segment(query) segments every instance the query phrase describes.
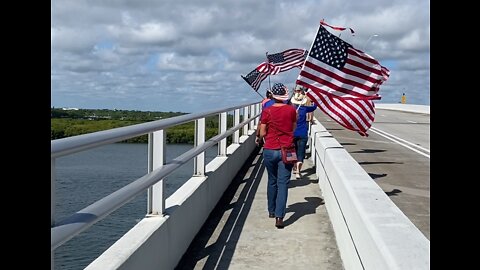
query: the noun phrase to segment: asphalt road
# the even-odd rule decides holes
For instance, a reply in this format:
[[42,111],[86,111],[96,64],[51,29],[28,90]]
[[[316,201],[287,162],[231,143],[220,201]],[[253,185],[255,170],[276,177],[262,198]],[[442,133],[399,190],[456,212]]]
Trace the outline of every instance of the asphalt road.
[[344,128],[331,119],[319,109],[314,112],[316,117],[321,123],[352,156],[384,191],[389,197],[417,227],[430,240],[430,114],[425,114],[377,109],[374,123],[368,132],[369,137],[362,137],[357,133]]

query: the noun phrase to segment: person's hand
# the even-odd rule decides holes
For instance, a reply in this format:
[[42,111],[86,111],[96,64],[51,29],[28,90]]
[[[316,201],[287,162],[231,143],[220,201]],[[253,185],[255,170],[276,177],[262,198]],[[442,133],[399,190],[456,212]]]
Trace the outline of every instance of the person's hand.
[[261,139],[261,138],[257,136],[256,139],[255,144],[256,142],[257,146],[262,147],[264,142],[263,143],[263,139]]

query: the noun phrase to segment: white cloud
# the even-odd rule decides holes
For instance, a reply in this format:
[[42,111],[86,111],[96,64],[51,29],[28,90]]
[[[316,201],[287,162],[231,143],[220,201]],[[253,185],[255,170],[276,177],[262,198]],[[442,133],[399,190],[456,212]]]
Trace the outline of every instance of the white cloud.
[[[379,0],[355,1],[351,0],[321,1],[302,0],[298,1],[249,0],[243,1],[178,1],[168,0],[157,2],[148,0],[126,1],[79,1],[52,1],[51,43],[52,53],[52,105],[59,107],[110,108],[143,110],[200,111],[214,107],[225,107],[243,101],[247,102],[259,100],[259,96],[240,78],[240,74],[245,75],[265,59],[265,52],[274,53],[290,48],[302,48],[309,49],[321,19],[332,25],[351,27],[356,31],[354,37],[347,31],[341,33],[341,38],[358,48],[363,49],[391,69],[391,76],[381,89],[382,102],[397,102],[399,91],[406,91],[410,103],[429,104],[430,88],[430,17],[428,1],[398,0],[389,1]],[[271,82],[283,81],[289,87],[293,86],[299,70],[295,69],[272,77]],[[183,107],[166,99],[170,95],[177,95]],[[262,95],[268,86],[266,79],[259,90]],[[368,40],[374,33],[379,36]],[[336,36],[341,32],[331,30]]]

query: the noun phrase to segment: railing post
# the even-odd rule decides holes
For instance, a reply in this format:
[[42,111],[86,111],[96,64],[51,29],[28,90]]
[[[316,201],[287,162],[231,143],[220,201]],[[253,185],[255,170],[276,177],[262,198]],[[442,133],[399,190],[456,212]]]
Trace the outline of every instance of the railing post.
[[[260,112],[261,110],[260,103],[259,103],[255,105],[255,112],[256,114]],[[258,129],[259,120],[260,122],[260,117],[257,117],[255,120],[255,127],[256,125]]]
[[[250,116],[248,117],[253,117],[251,116],[255,115],[254,107],[255,109],[254,105],[250,105]],[[250,121],[249,124],[249,130],[253,130],[254,128],[254,121]]]
[[[310,124],[309,131],[310,147],[309,145],[310,151],[310,159],[312,159],[313,165],[315,166],[319,165],[317,163],[317,157],[316,159],[317,152],[315,144],[316,144],[316,140],[317,132],[313,132],[312,127],[316,124]],[[316,119],[315,122],[317,121]]]
[[[244,114],[243,112],[244,117],[244,121],[249,118],[249,107],[247,106],[243,108]],[[243,135],[247,135],[248,137],[248,124],[246,125],[244,125],[243,130]]]
[[[55,201],[56,197],[55,190],[55,183],[56,179],[55,174],[56,176],[55,163],[55,158],[51,158],[51,226],[52,228],[55,224]],[[55,269],[54,268],[54,250],[51,250],[51,270]]]
[[[221,112],[219,118],[219,134],[226,132],[227,128],[227,112]],[[226,156],[227,138],[223,138],[218,144],[218,155],[221,156]]]
[[[240,111],[239,109],[235,109],[234,114],[234,126],[238,125],[240,122]],[[238,130],[234,132],[233,137],[232,143],[238,144],[239,142],[239,130]]]
[[309,125],[309,139],[308,143],[309,143],[310,154],[310,158],[312,161],[314,166],[317,166],[316,161],[316,153],[315,140],[316,132],[313,132],[312,127],[313,126],[310,122]]
[[[166,158],[166,135],[164,130],[160,130],[149,134],[148,159],[148,171],[149,173],[154,170],[161,167],[165,164]],[[165,208],[164,183],[164,179],[162,179],[148,189],[148,193],[147,214],[154,215],[160,215],[164,213]]]
[[[194,147],[197,147],[199,145],[203,144],[205,141],[205,118],[202,118],[195,121],[195,130]],[[194,176],[205,176],[205,151],[197,155],[194,159]]]

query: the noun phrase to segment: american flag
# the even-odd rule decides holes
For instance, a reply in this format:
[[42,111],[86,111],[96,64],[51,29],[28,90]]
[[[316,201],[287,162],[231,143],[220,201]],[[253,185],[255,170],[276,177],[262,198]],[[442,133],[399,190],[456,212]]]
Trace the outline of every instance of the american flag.
[[245,77],[241,75],[242,78],[257,92],[262,82],[269,74],[258,71],[259,66],[248,74]]
[[369,55],[355,48],[327,31],[321,24],[316,36],[309,54],[299,75],[296,83],[312,90],[306,93],[326,114],[346,128],[357,131],[362,135],[367,135],[366,132],[373,122],[375,115],[373,100],[382,98],[378,94],[380,85],[389,78],[390,71]]
[[289,70],[295,67],[301,68],[307,56],[308,51],[303,49],[289,49],[282,52],[273,54],[267,54],[268,63],[262,63],[269,66],[268,68],[261,72],[267,72],[270,74],[275,75],[282,72]]

